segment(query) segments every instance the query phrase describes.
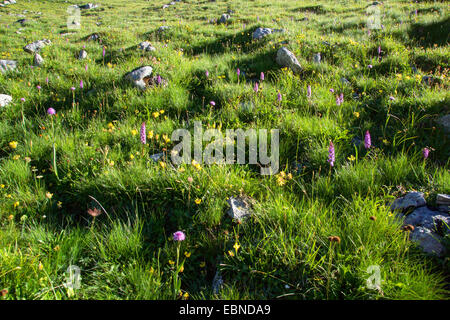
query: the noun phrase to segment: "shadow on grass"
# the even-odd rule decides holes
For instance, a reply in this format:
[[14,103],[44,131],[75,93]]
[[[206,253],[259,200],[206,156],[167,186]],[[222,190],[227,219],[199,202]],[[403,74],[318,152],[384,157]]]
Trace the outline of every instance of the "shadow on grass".
[[419,23],[413,24],[408,32],[409,37],[414,40],[418,42],[421,46],[427,47],[431,47],[435,45],[441,46],[445,46],[448,44],[449,40],[450,20],[450,16],[442,21],[429,23]]
[[192,47],[187,46],[184,50],[188,55],[208,54],[212,55],[217,54],[223,54],[228,51],[233,50],[240,50],[241,53],[248,53],[262,47],[266,44],[267,40],[271,36],[258,40],[253,40],[252,37],[253,32],[260,26],[252,26],[242,31],[237,33],[216,38],[215,40],[206,42]]

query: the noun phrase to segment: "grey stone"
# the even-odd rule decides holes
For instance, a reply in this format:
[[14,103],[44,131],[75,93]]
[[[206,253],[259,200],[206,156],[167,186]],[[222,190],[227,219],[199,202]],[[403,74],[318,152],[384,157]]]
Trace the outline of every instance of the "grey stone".
[[93,9],[98,7],[98,4],[87,3],[87,4],[79,6],[77,6],[81,9],[88,10]]
[[88,54],[87,51],[82,49],[82,51],[81,49],[78,55],[78,59],[81,60],[86,59]]
[[51,44],[51,41],[47,39],[42,39],[44,40],[39,40],[27,45],[23,48],[25,52],[32,53],[39,52],[40,50],[46,46]]
[[140,67],[133,70],[125,75],[125,78],[132,82],[134,85],[143,90],[146,89],[146,84],[145,80],[151,76],[153,70],[151,66],[143,66],[145,67]]
[[219,24],[220,23],[224,24],[225,23],[230,19],[230,15],[228,14],[222,14],[222,15],[219,20]]
[[0,72],[2,73],[6,73],[7,71],[11,71],[16,69],[17,67],[17,62],[12,60],[0,60]]
[[314,62],[318,64],[321,62],[321,55],[322,54],[318,53],[314,55],[313,58]]
[[450,195],[444,194],[437,194],[436,201],[437,204],[440,205],[450,205]]
[[12,102],[12,97],[8,95],[2,94],[0,94],[0,107],[4,107],[8,105],[8,104]]
[[448,114],[440,118],[436,121],[439,125],[441,125],[446,133],[450,133],[450,114]]
[[158,154],[154,154],[149,157],[154,161],[157,162],[162,158],[164,157],[164,153],[156,153]]
[[86,39],[89,41],[98,41],[100,40],[100,36],[96,33],[95,33],[91,35]]
[[410,224],[414,226],[420,226],[432,230],[438,230],[434,227],[443,223],[450,223],[449,217],[446,217],[440,214],[440,212],[431,210],[425,206],[413,210],[413,212],[407,215],[404,220],[404,224]]
[[410,208],[414,208],[418,207],[423,206],[427,203],[426,202],[424,198],[424,194],[421,192],[409,192],[403,197],[401,197],[397,199],[392,203],[391,208],[392,211],[397,210],[401,211],[405,211]]
[[295,74],[300,73],[302,69],[297,59],[294,54],[284,47],[283,47],[278,50],[276,58],[277,65],[278,64],[284,67],[289,67],[294,73]]
[[34,66],[42,66],[44,64],[44,60],[37,52],[34,57]]
[[253,32],[252,37],[254,40],[258,40],[270,34],[279,32],[280,33],[284,32],[284,30],[283,29],[279,29],[263,28],[259,27]]
[[439,258],[443,256],[445,252],[445,248],[439,240],[439,236],[434,233],[430,230],[426,228],[422,227],[417,227],[412,231],[410,235],[410,239],[415,242],[421,247],[423,251],[429,254],[436,254]]
[[228,204],[229,202],[230,208],[228,212],[228,215],[234,219],[238,219],[238,220],[251,215],[253,213],[252,212],[249,207],[250,206],[249,202],[245,199],[241,197],[231,197],[227,200]]
[[218,295],[222,287],[224,282],[219,270],[217,270],[213,280],[212,287],[213,294]]
[[152,46],[150,42],[146,41],[142,42],[139,45],[140,50],[147,51],[155,51],[156,49],[156,48]]

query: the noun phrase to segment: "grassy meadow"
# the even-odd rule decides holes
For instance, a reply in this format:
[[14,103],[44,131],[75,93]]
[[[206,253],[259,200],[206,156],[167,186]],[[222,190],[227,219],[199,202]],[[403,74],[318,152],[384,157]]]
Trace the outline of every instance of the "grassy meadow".
[[[382,28],[368,31],[366,8],[373,1],[290,1],[184,0],[162,10],[167,1],[98,0],[99,8],[81,11],[81,29],[71,31],[67,26],[67,6],[84,3],[73,1],[20,1],[0,8],[0,59],[17,60],[17,70],[0,75],[0,93],[12,96],[14,101],[0,109],[0,286],[0,300],[45,299],[449,299],[449,257],[438,258],[424,254],[401,228],[402,222],[389,210],[389,203],[409,190],[423,191],[429,204],[433,204],[438,193],[450,194],[449,137],[436,120],[449,113],[449,14],[446,2],[387,0],[378,6]],[[168,154],[175,144],[170,138],[173,130],[184,128],[193,131],[193,121],[201,121],[205,129],[280,129],[280,171],[272,176],[259,175],[259,165],[172,165],[167,157],[155,162],[149,156],[162,152]],[[147,64],[169,84],[140,91],[123,78],[128,72]],[[231,220],[227,198],[240,195],[253,198],[252,216],[242,221]],[[277,51],[283,45],[295,54],[303,70],[298,75],[274,62]],[[33,67],[33,55],[22,50],[25,45],[45,38],[53,43],[39,51],[45,61],[42,67]],[[368,266],[380,266],[381,288],[367,288]],[[66,287],[68,266],[78,266],[81,278],[79,289]],[[258,26],[286,30],[253,41],[252,34]],[[157,50],[147,52],[138,49],[140,42],[149,41]],[[328,161],[330,140],[336,149],[334,167]],[[146,122],[147,144],[140,143],[141,123]],[[221,276],[224,284],[216,291],[212,285],[216,274]],[[370,131],[372,147],[366,150],[363,142],[366,131]],[[186,234],[185,241],[174,241],[173,233],[180,230]],[[225,23],[216,22],[229,9],[231,18]],[[76,59],[82,48],[88,52],[87,60]],[[344,101],[337,106],[336,95],[343,93]],[[314,62],[313,56],[320,51],[321,63]],[[433,76],[432,83],[422,81],[424,76]],[[429,157],[424,159],[423,148],[430,149]],[[95,32],[101,41],[88,39]],[[254,91],[255,80],[259,83],[259,92]],[[49,116],[49,107],[57,112]],[[160,26],[171,27],[159,32]]]

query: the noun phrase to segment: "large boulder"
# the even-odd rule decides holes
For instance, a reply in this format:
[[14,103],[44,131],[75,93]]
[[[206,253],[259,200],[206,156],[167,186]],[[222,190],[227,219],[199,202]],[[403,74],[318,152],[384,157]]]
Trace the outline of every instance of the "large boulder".
[[300,73],[302,69],[297,59],[294,54],[284,47],[283,47],[278,50],[276,58],[277,65],[278,64],[284,67],[288,67],[296,74]]
[[137,87],[143,90],[147,89],[147,83],[150,78],[151,80],[151,75],[153,70],[151,66],[144,66],[135,69],[125,75],[125,78],[129,80],[131,82]]
[[23,48],[24,50],[25,51],[29,53],[34,53],[38,52],[43,48],[46,46],[51,44],[51,41],[47,39],[42,39],[44,40],[39,40],[34,42],[27,45]]
[[415,208],[423,206],[427,203],[426,202],[424,198],[424,194],[421,192],[408,192],[406,195],[395,200],[391,205],[391,210],[393,211],[395,210],[404,212],[405,211],[411,208]]
[[17,65],[17,62],[12,60],[0,60],[0,72],[2,73],[6,73],[7,71],[11,71],[16,69]]
[[2,94],[0,94],[0,107],[4,107],[8,105],[8,104],[12,102],[12,97],[8,95]]
[[438,236],[430,230],[426,228],[421,227],[417,227],[412,231],[410,235],[410,239],[418,244],[422,249],[425,253],[437,255],[438,257],[442,257],[445,252],[445,247],[441,243]]
[[440,211],[450,213],[450,195],[444,194],[438,194],[436,199],[436,203]]

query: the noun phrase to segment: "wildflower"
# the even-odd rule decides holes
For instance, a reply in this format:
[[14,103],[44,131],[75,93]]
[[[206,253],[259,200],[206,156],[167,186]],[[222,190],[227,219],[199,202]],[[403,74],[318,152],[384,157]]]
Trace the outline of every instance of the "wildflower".
[[215,106],[215,102],[214,101],[210,101],[210,103],[208,103],[212,106]]
[[152,113],[152,114],[154,118],[155,118],[159,117],[160,113],[157,111],[155,112]]
[[238,67],[236,71],[238,78],[240,75],[240,70]]
[[191,252],[189,252],[185,251],[184,254],[186,258],[189,258],[191,256]]
[[103,50],[102,55],[104,59],[106,52],[105,46],[103,46]]
[[350,155],[352,156],[346,158],[350,161],[354,161],[356,158],[355,159],[354,155]]
[[145,122],[143,122],[141,126],[140,132],[140,136],[142,144],[146,144],[146,129]]
[[429,155],[430,150],[429,149],[425,147],[422,151],[424,159],[427,159]]
[[101,210],[97,208],[92,208],[94,209],[89,209],[88,208],[87,213],[93,217],[95,217],[99,216],[102,212]]
[[331,88],[328,90],[332,93],[334,93],[334,89],[332,88]]
[[255,82],[254,89],[255,92],[257,93],[259,90],[258,84],[259,83]]
[[281,102],[282,100],[282,96],[280,92],[278,92],[277,97],[278,102]]
[[174,265],[176,263],[174,261],[170,260],[168,262],[170,265]]
[[229,249],[228,253],[232,258],[234,256],[234,252],[230,250]]
[[190,184],[191,183],[193,182],[193,178],[192,177],[188,177],[187,180]]
[[42,263],[43,262],[39,262],[38,268],[41,272],[42,271],[44,267]]
[[237,252],[240,247],[240,245],[236,242],[233,247],[235,249],[236,253],[237,253]]
[[340,243],[341,240],[339,236],[329,236],[328,239],[330,242],[335,242]]
[[359,118],[360,115],[359,112],[353,112],[354,116],[357,118]]
[[20,203],[19,200],[18,202],[17,200],[16,203],[15,201],[13,205],[15,209],[17,207],[21,204]]
[[25,102],[25,98],[23,98],[19,99],[23,102]]
[[282,175],[279,175],[277,178],[277,184],[280,186],[284,186],[282,185],[286,184],[286,181]]
[[308,85],[307,90],[307,97],[310,98],[311,96],[311,87],[312,86]]
[[147,136],[149,139],[152,139],[154,134],[153,130],[150,130]]
[[336,95],[336,105],[339,106],[341,105],[341,101],[339,97],[339,96]]
[[53,193],[47,192],[46,193],[46,198],[51,199],[53,197]]
[[88,70],[88,65],[86,63],[85,68],[86,73]]
[[160,161],[159,164],[163,169],[166,167],[166,163],[162,161]]
[[344,95],[342,92],[339,97],[341,105],[344,101]]
[[329,153],[328,161],[331,167],[335,166],[334,165],[335,159],[335,149],[333,144],[332,141],[330,141],[329,150],[328,149]]
[[263,81],[264,79],[264,72],[261,72],[260,76],[260,80]]
[[173,236],[174,241],[184,241],[185,239],[185,235],[182,231],[178,231],[174,233]]
[[364,143],[365,148],[368,149],[371,147],[371,139],[370,132],[367,130],[365,134]]
[[10,148],[15,149],[17,148],[18,143],[15,141],[11,141],[9,144]]
[[114,127],[114,126],[111,122],[107,124],[107,126],[109,129],[113,129]]
[[57,206],[60,210],[62,207],[62,202],[60,201],[57,202]]
[[77,89],[75,87],[71,87],[71,90],[74,91]]
[[189,295],[186,291],[183,295],[183,299],[186,300],[189,298]]
[[378,55],[379,57],[381,53],[381,46],[378,46],[378,51],[377,49]]
[[207,264],[203,261],[199,264],[200,268],[204,268],[206,265]]
[[131,134],[134,136],[138,134],[137,130],[133,129],[132,131],[131,129]]
[[195,202],[198,206],[200,204],[202,200],[198,198],[195,200]]
[[20,155],[14,155],[13,158],[13,160],[19,160],[20,159]]
[[36,88],[39,90],[41,90],[41,86],[39,85],[38,84]]
[[392,101],[394,101],[396,99],[392,96],[391,96],[388,98]]
[[80,80],[80,88],[83,89],[84,85],[83,86],[83,82],[84,81]]
[[415,229],[413,225],[409,224],[405,225],[402,227],[403,232],[404,231],[408,231],[410,232],[415,230],[413,229]]
[[209,76],[209,72],[207,69],[205,72],[206,77],[208,78]]
[[369,69],[373,68],[373,67],[370,63],[368,66]]
[[170,141],[170,137],[169,139],[167,134],[163,134],[162,139],[166,142],[164,143],[169,143]]
[[50,115],[55,115],[56,113],[55,109],[54,109],[50,107],[49,109],[48,107],[47,113]]

